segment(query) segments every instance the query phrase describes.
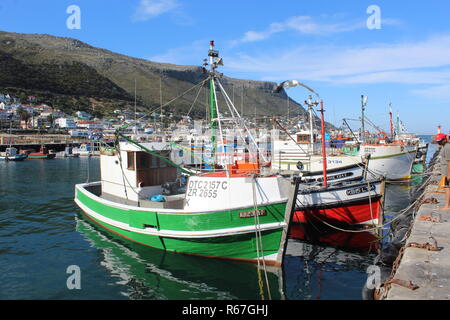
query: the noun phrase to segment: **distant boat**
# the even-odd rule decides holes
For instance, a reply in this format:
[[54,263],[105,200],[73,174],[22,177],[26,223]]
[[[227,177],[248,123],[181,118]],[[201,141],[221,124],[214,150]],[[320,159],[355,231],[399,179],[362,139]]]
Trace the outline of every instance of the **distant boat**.
[[79,156],[89,156],[87,157],[94,156],[100,156],[100,151],[98,145],[94,145],[88,144],[84,143],[86,144],[79,145],[81,146],[77,148],[73,148],[73,153],[79,154]]
[[25,160],[28,156],[29,155],[23,154],[18,154],[17,152],[18,150],[17,149],[13,147],[10,147],[5,150],[5,152],[0,152],[0,160],[11,161],[21,161]]
[[55,153],[49,153],[48,148],[43,145],[42,145],[39,151],[40,152],[37,152],[33,149],[28,149],[22,150],[21,149],[20,154],[24,154],[28,156],[29,159],[53,159],[57,156],[56,155]]
[[64,151],[58,152],[56,153],[56,157],[61,158],[65,158],[70,157],[77,158],[81,155],[78,153],[74,153],[72,147],[66,147]]

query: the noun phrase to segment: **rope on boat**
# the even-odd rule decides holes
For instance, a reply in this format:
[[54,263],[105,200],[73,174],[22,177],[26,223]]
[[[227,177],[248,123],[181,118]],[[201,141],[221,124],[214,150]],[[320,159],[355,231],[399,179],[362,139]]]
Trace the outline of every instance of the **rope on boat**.
[[[150,114],[166,106],[167,106],[176,100],[182,97],[189,92],[195,88],[199,86],[203,86],[205,82],[209,81],[209,77],[207,78],[196,85],[190,88],[184,92],[180,95],[174,98],[168,102],[157,107],[153,109],[148,112]],[[138,118],[128,124],[123,125],[121,128],[121,129],[125,129],[132,125],[138,121],[143,119],[147,116],[143,116],[143,117]]]
[[202,89],[203,89],[203,87],[206,82],[204,80],[201,84],[200,88],[190,108],[188,111],[186,116],[190,116],[189,115],[193,108],[200,94]]
[[261,299],[264,300],[264,286],[261,273],[261,261],[263,268],[265,277],[269,300],[271,300],[270,286],[269,284],[264,254],[263,244],[258,212],[257,198],[256,193],[256,175],[253,175],[252,180],[252,185],[254,208],[255,216],[255,238],[257,258],[257,264],[258,284],[259,286]]

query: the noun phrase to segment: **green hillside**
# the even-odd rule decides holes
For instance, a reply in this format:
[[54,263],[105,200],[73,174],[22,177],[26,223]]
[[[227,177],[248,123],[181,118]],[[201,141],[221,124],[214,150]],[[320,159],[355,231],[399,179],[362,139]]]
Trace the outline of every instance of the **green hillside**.
[[[118,54],[104,49],[96,48],[75,39],[38,34],[20,34],[0,31],[0,90],[23,96],[36,95],[41,100],[45,99],[66,112],[92,109],[91,100],[99,101],[95,110],[99,115],[106,114],[114,109],[133,106],[134,100],[135,80],[137,84],[138,109],[144,111],[159,110],[160,100],[164,104],[178,96],[205,78],[200,67],[159,63]],[[271,116],[285,116],[287,112],[287,97],[284,91],[278,94],[273,93],[276,84],[271,82],[233,79],[224,77],[223,82],[225,88],[230,94],[234,91],[235,104],[239,110],[243,110],[244,115]],[[185,114],[192,108],[191,115],[204,118],[207,107],[207,86],[200,90],[196,88],[164,109],[179,114]],[[290,103],[291,115],[301,114],[305,112],[301,106],[292,101]],[[219,96],[219,104],[225,105],[223,99]],[[197,96],[196,104],[192,104]]]

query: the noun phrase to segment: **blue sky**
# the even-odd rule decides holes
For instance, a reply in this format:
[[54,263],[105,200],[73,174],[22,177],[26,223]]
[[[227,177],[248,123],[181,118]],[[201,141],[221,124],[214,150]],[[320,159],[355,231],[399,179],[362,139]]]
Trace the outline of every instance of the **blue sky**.
[[[384,128],[388,128],[388,104],[392,103],[394,114],[398,114],[409,130],[421,134],[435,134],[437,125],[443,125],[445,132],[450,130],[450,2],[446,0],[408,1],[355,0],[279,1],[233,0],[218,2],[199,0],[192,1],[172,0],[39,0],[3,0],[0,4],[0,30],[23,33],[42,33],[75,38],[93,45],[131,56],[161,62],[191,65],[200,65],[207,52],[209,40],[214,40],[225,62],[222,72],[231,77],[279,82],[294,79],[311,86],[325,101],[327,120],[339,125],[342,118],[358,118],[360,111],[360,95],[367,95],[369,99],[366,113],[372,121]],[[67,29],[66,22],[70,15],[66,11],[70,5],[78,5],[81,11],[81,30]],[[370,5],[377,5],[381,11],[381,29],[369,30],[367,20],[372,16],[366,12]],[[308,94],[303,88],[288,88],[288,94],[297,101],[304,101]]]

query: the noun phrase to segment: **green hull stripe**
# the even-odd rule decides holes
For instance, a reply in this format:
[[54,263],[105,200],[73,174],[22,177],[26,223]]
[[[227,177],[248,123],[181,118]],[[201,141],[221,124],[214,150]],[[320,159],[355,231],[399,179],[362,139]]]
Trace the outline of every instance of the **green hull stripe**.
[[[101,203],[89,197],[77,189],[76,194],[78,200],[91,210],[107,218],[120,222],[128,224],[132,227],[137,228],[153,227],[157,229],[180,231],[201,231],[214,230],[228,228],[235,228],[254,225],[254,217],[248,218],[241,218],[238,213],[253,210],[253,208],[220,211],[216,212],[184,214],[158,212],[121,209]],[[286,203],[279,203],[266,206],[257,207],[261,210],[265,210],[267,214],[259,217],[260,224],[279,222],[284,222],[284,218]]]
[[[239,212],[252,210],[253,208],[196,214],[163,213],[121,209],[104,204],[95,200],[95,196],[90,197],[76,188],[76,199],[89,209],[102,216],[118,222],[126,223],[135,228],[155,227],[158,229],[184,231],[200,231],[225,229],[248,226],[254,226],[254,217],[240,219]],[[188,238],[166,237],[160,235],[139,233],[131,230],[126,230],[97,219],[84,212],[89,218],[106,229],[120,236],[147,246],[169,251],[218,258],[253,260],[257,258],[254,231],[244,233],[202,238]],[[264,256],[275,254],[279,251],[283,227],[272,230],[261,231],[262,237]],[[259,217],[260,224],[279,222],[283,223],[286,203],[281,203],[257,208],[265,209],[267,214]]]
[[[88,218],[105,229],[129,240],[148,246],[173,252],[198,255],[209,257],[235,259],[252,260],[257,259],[255,237],[255,233],[251,233],[221,237],[214,238],[192,239],[181,239],[167,238],[151,235],[141,234],[121,229],[98,220],[86,214]],[[276,254],[280,248],[282,230],[274,230],[272,231],[262,232],[262,237],[264,256]]]

